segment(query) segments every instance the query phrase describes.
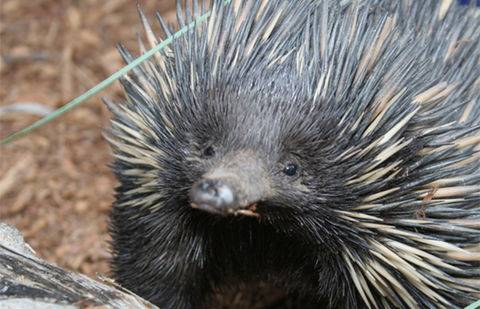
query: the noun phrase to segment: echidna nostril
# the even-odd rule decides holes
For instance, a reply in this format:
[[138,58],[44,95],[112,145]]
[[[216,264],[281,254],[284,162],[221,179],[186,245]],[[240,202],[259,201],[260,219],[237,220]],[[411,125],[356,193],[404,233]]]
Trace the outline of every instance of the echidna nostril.
[[196,186],[194,186],[193,190],[198,190],[199,192],[198,191],[199,194],[208,196],[210,198],[218,198],[219,192],[218,188],[222,186],[223,185],[216,180],[205,179],[200,181],[199,181]]
[[205,192],[210,191],[214,191],[215,187],[215,184],[210,180],[203,180],[198,183],[198,185],[199,189]]

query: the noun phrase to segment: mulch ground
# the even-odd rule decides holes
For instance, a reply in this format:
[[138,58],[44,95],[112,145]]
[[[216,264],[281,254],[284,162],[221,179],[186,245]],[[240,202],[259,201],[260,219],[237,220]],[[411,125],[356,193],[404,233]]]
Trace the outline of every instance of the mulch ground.
[[[122,92],[117,82],[104,92],[51,123],[0,149],[0,220],[13,224],[22,231],[26,240],[41,257],[60,266],[95,277],[97,273],[109,274],[109,250],[107,228],[107,216],[113,200],[113,193],[116,182],[108,167],[111,157],[108,146],[102,135],[102,130],[107,124],[110,115],[101,102],[100,97],[105,96],[120,100]],[[82,93],[121,67],[123,63],[116,50],[116,44],[121,42],[136,52],[136,34],[141,32],[135,0],[100,1],[96,0],[2,0],[0,11],[0,107],[18,103],[38,103],[54,109],[59,107],[74,97]],[[20,112],[10,113],[0,113],[0,137],[4,137],[37,120],[38,116]],[[174,20],[174,0],[154,1],[139,1],[154,24],[153,13],[158,10],[169,20]],[[254,296],[256,300],[242,301],[243,293],[238,291],[230,297],[218,297],[220,303],[235,303],[237,308],[249,308],[262,307],[262,296]]]

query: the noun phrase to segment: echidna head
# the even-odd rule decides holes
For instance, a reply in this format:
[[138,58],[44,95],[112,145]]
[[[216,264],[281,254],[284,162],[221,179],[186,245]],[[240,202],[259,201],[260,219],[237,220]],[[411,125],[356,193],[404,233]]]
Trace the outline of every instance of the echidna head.
[[[190,95],[191,101],[186,104],[171,101],[166,104],[132,104],[122,105],[123,111],[113,108],[116,118],[113,122],[113,136],[117,139],[133,134],[128,128],[136,132],[135,145],[118,147],[117,151],[125,153],[117,166],[119,178],[132,177],[131,181],[121,183],[132,185],[121,189],[131,205],[145,205],[151,210],[168,204],[172,207],[192,207],[215,214],[259,216],[272,219],[293,212],[300,213],[334,204],[338,207],[345,206],[346,200],[339,168],[334,162],[342,143],[336,142],[332,114],[325,110],[325,105],[315,106],[301,87],[302,76],[292,76],[287,66],[269,71],[253,72],[250,77],[203,90]],[[130,87],[127,80],[124,85],[129,91]],[[134,161],[129,162],[128,157],[133,156]]]
[[[185,151],[185,175],[189,180],[184,184],[189,187],[188,198],[188,206],[217,214],[264,216],[285,212],[305,212],[324,203],[330,202],[328,196],[339,196],[335,184],[339,182],[332,177],[336,173],[329,165],[332,153],[328,137],[329,132],[325,128],[331,119],[323,119],[307,98],[302,98],[291,83],[273,73],[273,79],[261,78],[244,82],[239,86],[232,87],[224,86],[221,91],[208,91],[209,95],[199,103],[202,108],[190,114],[191,120],[181,119],[189,124],[185,133],[186,146]],[[242,90],[238,87],[246,87],[250,92]]]

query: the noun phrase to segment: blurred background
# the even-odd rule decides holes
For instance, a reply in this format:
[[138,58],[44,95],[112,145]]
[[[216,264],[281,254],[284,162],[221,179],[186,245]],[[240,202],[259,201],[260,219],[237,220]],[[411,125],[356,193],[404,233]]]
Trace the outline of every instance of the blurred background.
[[[63,267],[84,273],[93,277],[97,273],[108,273],[108,250],[107,217],[113,198],[113,192],[116,182],[108,167],[111,158],[108,146],[102,136],[102,130],[107,124],[109,114],[101,103],[102,95],[118,100],[121,96],[120,85],[116,83],[105,91],[53,122],[33,132],[26,137],[0,148],[0,220],[13,224],[22,231],[27,241],[40,256]],[[23,112],[8,112],[10,105],[21,103],[35,103],[54,110],[88,89],[124,65],[116,50],[116,44],[121,42],[136,52],[136,34],[141,32],[136,5],[137,0],[0,0],[0,137],[4,137],[38,119],[38,116]],[[157,30],[154,14],[157,10],[169,20],[174,21],[175,0],[145,1],[138,0]]]

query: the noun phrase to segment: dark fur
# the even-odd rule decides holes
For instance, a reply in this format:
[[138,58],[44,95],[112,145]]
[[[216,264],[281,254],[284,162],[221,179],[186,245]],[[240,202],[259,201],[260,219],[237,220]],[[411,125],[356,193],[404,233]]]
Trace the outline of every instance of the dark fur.
[[[474,42],[467,42],[458,59],[445,64],[442,57],[446,49],[432,46],[451,37],[454,31],[444,27],[459,23],[466,9],[451,9],[444,22],[420,22],[414,18],[426,18],[428,9],[437,12],[438,4],[414,5],[408,10],[390,1],[359,7],[358,20],[365,18],[365,32],[353,47],[347,47],[348,32],[341,20],[346,9],[330,2],[329,33],[340,33],[335,41],[339,45],[327,47],[328,57],[321,58],[319,47],[323,7],[310,0],[289,5],[270,38],[254,47],[252,54],[231,67],[233,56],[228,52],[245,45],[246,30],[230,37],[219,51],[210,51],[206,43],[206,27],[197,36],[193,32],[173,43],[173,57],[165,55],[165,73],[154,60],[140,68],[124,85],[130,101],[125,108],[143,120],[134,120],[118,107],[111,105],[116,122],[134,130],[141,138],[113,123],[109,138],[120,142],[114,148],[117,157],[114,170],[120,182],[111,218],[113,269],[119,283],[164,308],[197,308],[208,301],[213,290],[241,282],[266,281],[314,302],[326,301],[331,308],[365,306],[343,257],[346,249],[358,262],[374,259],[369,241],[389,237],[416,246],[415,241],[403,236],[392,236],[357,225],[340,215],[339,211],[349,212],[366,198],[389,189],[401,188],[376,201],[379,208],[365,212],[401,229],[420,233],[462,247],[474,244],[480,240],[479,229],[449,231],[449,219],[479,219],[478,195],[471,192],[455,210],[437,203],[426,210],[426,216],[432,220],[430,228],[416,221],[409,226],[399,219],[415,219],[421,200],[416,192],[433,181],[456,176],[465,176],[464,185],[480,185],[479,162],[462,167],[449,168],[452,163],[473,156],[474,147],[422,156],[420,151],[429,147],[438,147],[477,132],[480,121],[479,96],[474,86],[475,76],[479,71],[478,30],[470,32]],[[257,200],[259,218],[215,215],[190,207],[189,192],[194,183],[221,165],[236,174],[253,165],[261,177],[262,197]],[[462,81],[464,86],[434,107],[418,113],[386,143],[361,156],[341,157],[348,149],[364,149],[383,136],[416,108],[411,103],[416,95],[444,79],[449,82]],[[369,184],[349,184],[350,177],[364,174],[377,155],[401,138],[413,141],[381,164],[386,168],[402,158],[399,174],[392,178],[383,177]],[[388,38],[372,70],[358,73],[360,82],[354,78],[362,54],[389,14],[397,17],[396,36]],[[372,134],[362,137],[373,115],[375,97],[381,97],[381,89],[408,87],[398,102],[390,108]],[[434,302],[393,268],[392,272],[420,306],[435,306]],[[449,260],[441,258],[463,270],[460,274],[444,269],[451,277],[479,279],[478,263]],[[221,30],[214,44],[222,44],[221,33],[232,33],[232,12],[217,1],[214,9],[223,13],[223,21],[215,24]],[[438,291],[455,307],[474,299],[474,295],[463,291]],[[441,130],[440,126],[457,120],[470,100],[477,102],[467,123]],[[332,68],[331,84],[313,99],[321,74]],[[125,148],[121,144],[155,154],[154,163],[149,163]],[[295,48],[295,54],[272,66],[266,59],[273,49],[276,56],[286,55]],[[298,175],[291,177],[282,173],[283,166],[293,161],[300,167]],[[426,27],[436,25],[434,34],[415,34],[408,29]],[[399,295],[379,303],[406,306]],[[207,159],[201,152],[208,146],[215,147],[215,156]],[[173,84],[168,95],[160,85],[158,77]],[[282,1],[273,1],[265,14],[270,17]],[[250,192],[254,184],[248,183],[248,174],[241,191]],[[157,92],[154,97],[148,95],[147,84]],[[194,81],[190,76],[191,64],[198,76]],[[473,18],[462,26],[479,25]],[[423,129],[440,127],[427,135]],[[394,74],[387,83],[382,80],[387,74]],[[127,62],[132,57],[123,49]],[[146,132],[145,126],[150,127],[154,133]],[[160,77],[151,74],[155,69]]]

